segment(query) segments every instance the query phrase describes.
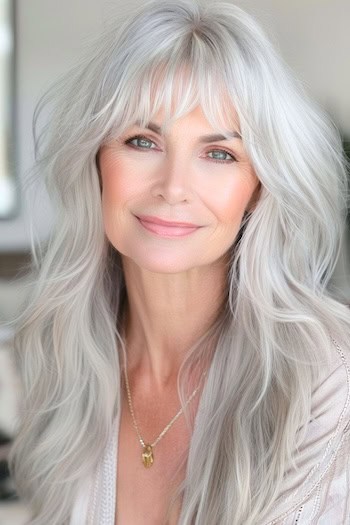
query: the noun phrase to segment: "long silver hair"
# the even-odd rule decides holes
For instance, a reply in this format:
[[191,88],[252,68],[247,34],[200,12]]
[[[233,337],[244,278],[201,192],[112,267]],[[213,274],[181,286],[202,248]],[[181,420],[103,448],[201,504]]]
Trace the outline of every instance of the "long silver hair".
[[276,498],[287,465],[293,465],[292,453],[301,441],[309,418],[312,387],[331,352],[331,334],[349,343],[350,322],[346,299],[331,281],[340,250],[349,200],[346,162],[339,131],[329,116],[312,100],[254,18],[232,3],[218,1],[205,4],[197,0],[157,0],[144,3],[127,17],[113,19],[80,60],[37,104],[33,122],[35,130],[45,107],[48,122],[35,137],[36,160],[32,176],[44,182],[56,210],[55,224],[47,241],[32,245],[32,280],[27,301],[16,321],[15,357],[24,391],[16,436],[10,455],[10,467],[19,494],[34,509],[30,525],[61,525],[68,521],[80,481],[92,472],[101,457],[120,409],[122,358],[126,353],[120,322],[124,309],[126,291],[120,253],[109,243],[104,231],[101,206],[101,186],[97,157],[100,146],[138,120],[145,126],[162,106],[165,110],[164,127],[200,104],[210,124],[223,134],[234,121],[230,108],[235,108],[243,143],[262,187],[255,209],[245,215],[238,235],[230,251],[226,302],[207,332],[190,350],[180,370],[177,389],[183,407],[189,394],[189,373],[208,358],[208,349],[215,344],[195,419],[190,403],[183,413],[192,431],[190,447],[180,466],[188,459],[186,477],[173,495],[172,504],[182,498],[180,525],[196,524],[249,525],[260,523]]

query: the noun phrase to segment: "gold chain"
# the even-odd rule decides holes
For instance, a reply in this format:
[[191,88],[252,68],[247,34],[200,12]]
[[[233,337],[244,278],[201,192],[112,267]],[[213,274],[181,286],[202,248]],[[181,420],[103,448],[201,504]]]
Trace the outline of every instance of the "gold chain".
[[[133,420],[133,424],[138,436],[140,444],[143,448],[142,457],[142,461],[145,467],[148,468],[152,466],[154,461],[153,448],[160,440],[170,428],[175,421],[176,421],[183,411],[182,407],[178,412],[157,438],[152,444],[145,444],[145,443],[140,434],[135,418],[131,399],[131,395],[129,385],[126,367],[125,364],[125,374],[128,402],[131,414]],[[199,390],[200,384],[193,392],[187,401],[185,406],[185,408]],[[206,375],[206,371],[201,375],[201,380]]]

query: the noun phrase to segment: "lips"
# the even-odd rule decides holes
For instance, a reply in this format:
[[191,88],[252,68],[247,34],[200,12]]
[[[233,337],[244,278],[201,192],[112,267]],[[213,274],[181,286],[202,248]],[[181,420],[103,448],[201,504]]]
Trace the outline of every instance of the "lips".
[[[179,223],[171,223],[161,220],[161,223],[157,222],[151,222],[140,217],[136,217],[141,225],[147,230],[157,235],[158,236],[170,238],[187,236],[201,228],[198,226],[188,226],[188,222],[185,226],[179,226]],[[159,218],[156,219],[159,221]],[[163,223],[166,222],[166,224]]]
[[195,228],[201,227],[200,226],[193,223],[181,221],[168,221],[155,216],[140,215],[142,216],[136,216],[143,222],[144,222],[161,225],[169,227]]

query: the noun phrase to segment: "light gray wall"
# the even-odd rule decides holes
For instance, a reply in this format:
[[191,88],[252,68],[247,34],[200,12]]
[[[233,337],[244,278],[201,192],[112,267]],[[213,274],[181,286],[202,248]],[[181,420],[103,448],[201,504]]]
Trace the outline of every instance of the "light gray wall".
[[[90,37],[99,32],[108,18],[119,12],[127,12],[129,6],[140,2],[103,0],[17,0],[17,36],[18,119],[17,124],[19,142],[17,167],[22,185],[28,181],[29,170],[33,160],[33,147],[31,129],[31,121],[35,105],[45,90],[57,78],[79,57]],[[235,2],[257,17],[267,30],[286,61],[290,65],[319,102],[334,115],[334,119],[350,134],[350,73],[349,68],[350,32],[347,26],[350,18],[350,0],[262,0],[258,2],[250,0],[238,0]],[[0,223],[0,251],[19,251],[29,248],[31,233],[29,225],[29,216],[34,222],[34,238],[46,236],[52,223],[53,212],[44,188],[40,186],[28,189],[22,200],[22,215],[14,220]]]

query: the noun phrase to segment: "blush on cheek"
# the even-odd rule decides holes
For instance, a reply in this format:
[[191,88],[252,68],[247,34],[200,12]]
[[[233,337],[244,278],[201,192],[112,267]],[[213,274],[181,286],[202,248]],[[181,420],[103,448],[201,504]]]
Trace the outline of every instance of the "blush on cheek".
[[248,196],[245,191],[228,196],[225,196],[224,201],[217,203],[217,208],[219,212],[221,222],[231,224],[240,222],[244,212],[249,200],[250,194]]

